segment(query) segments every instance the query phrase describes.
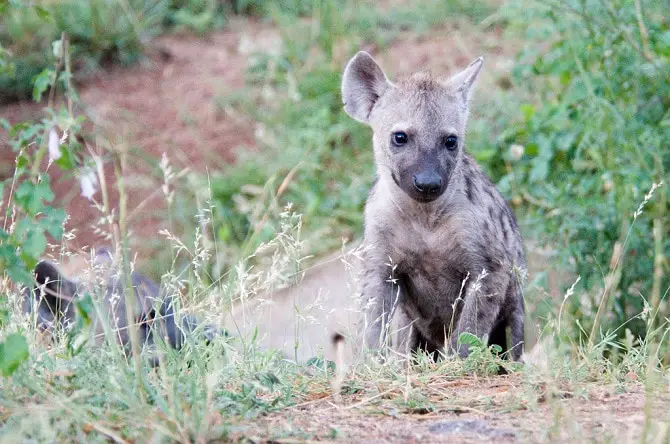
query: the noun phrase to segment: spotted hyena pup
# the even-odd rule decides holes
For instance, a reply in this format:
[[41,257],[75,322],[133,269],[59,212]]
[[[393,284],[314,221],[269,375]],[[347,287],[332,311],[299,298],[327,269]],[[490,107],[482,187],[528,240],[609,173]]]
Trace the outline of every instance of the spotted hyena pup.
[[362,290],[367,326],[365,341],[369,348],[376,349],[386,343],[389,323],[397,306],[399,310],[401,343],[413,351],[420,347],[431,353],[444,349],[465,357],[469,354],[468,345],[458,345],[460,333],[469,332],[500,346],[516,361],[523,353],[524,315],[522,281],[526,269],[523,245],[514,215],[487,176],[466,152],[464,143],[470,96],[483,62],[481,56],[452,78],[434,77],[426,73],[418,73],[392,84],[370,54],[359,52],[348,64],[343,74],[342,91],[345,111],[353,118],[372,127],[377,177],[366,204],[362,280]]
[[[94,313],[94,342],[101,343],[104,338],[104,321],[97,315],[103,315],[107,323],[111,328],[117,341],[130,352],[130,334],[127,322],[127,307],[124,295],[126,288],[126,281],[110,249],[101,247],[93,256],[90,266],[81,270],[78,276],[67,276],[53,263],[47,260],[40,261],[34,269],[35,285],[25,289],[24,300],[24,312],[31,316],[40,330],[51,334],[58,328],[67,328],[75,323],[78,315],[75,302],[86,294],[102,294],[101,313]],[[202,323],[191,315],[184,314],[180,316],[180,323],[175,312],[175,298],[167,294],[152,280],[136,271],[132,271],[130,277],[135,299],[135,311],[131,317],[137,322],[139,339],[144,349],[155,349],[155,334],[161,335],[172,348],[180,349],[188,336],[196,333],[198,338],[208,342],[221,333],[214,325]],[[157,357],[153,357],[150,361],[153,366],[158,364]]]

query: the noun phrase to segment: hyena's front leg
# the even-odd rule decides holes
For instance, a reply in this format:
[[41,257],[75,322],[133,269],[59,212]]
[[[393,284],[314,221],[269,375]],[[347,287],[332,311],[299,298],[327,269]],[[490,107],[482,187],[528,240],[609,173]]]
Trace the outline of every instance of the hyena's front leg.
[[395,309],[401,301],[400,285],[390,276],[390,270],[387,264],[377,265],[368,262],[364,265],[363,278],[362,299],[366,325],[365,336],[365,344],[368,349],[378,350],[388,343],[390,324]]
[[459,301],[460,307],[455,307],[460,313],[456,327],[452,332],[450,341],[452,350],[457,352],[462,359],[469,355],[469,346],[465,344],[458,345],[458,338],[462,333],[467,332],[481,338],[485,335],[489,335],[495,326],[506,298],[506,294],[509,281],[509,275],[503,272],[494,272],[479,276],[477,280],[469,284],[463,301]]

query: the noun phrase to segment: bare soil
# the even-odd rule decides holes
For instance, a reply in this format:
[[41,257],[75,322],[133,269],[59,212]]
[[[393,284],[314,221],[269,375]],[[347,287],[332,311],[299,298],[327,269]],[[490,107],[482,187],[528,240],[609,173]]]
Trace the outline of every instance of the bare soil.
[[[203,174],[235,159],[237,149],[255,149],[254,122],[244,115],[217,104],[217,99],[243,89],[250,51],[279,44],[278,33],[272,28],[253,21],[231,21],[226,31],[215,33],[204,39],[189,35],[167,35],[154,40],[147,52],[147,61],[129,68],[115,67],[88,80],[79,89],[81,103],[78,112],[87,116],[92,124],[86,127],[93,131],[84,137],[94,151],[97,147],[96,133],[105,137],[115,151],[124,150],[128,153],[127,168],[123,175],[129,191],[128,210],[134,217],[130,224],[136,249],[146,250],[147,240],[156,239],[159,228],[166,228],[164,216],[165,200],[160,189],[162,179],[159,164],[162,154],[166,153],[175,174],[187,169]],[[67,246],[74,251],[103,242],[96,231],[95,223],[101,215],[88,200],[81,196],[77,179],[61,173],[57,168],[50,168],[57,204],[64,206],[70,217],[68,228],[76,231],[76,236]],[[40,120],[43,105],[21,102],[0,109],[0,117],[14,123],[27,119]],[[0,135],[0,174],[5,177],[12,175],[14,154],[7,144],[6,132]],[[118,208],[117,187],[112,163],[107,158],[105,170],[112,208]]]
[[[348,395],[337,401],[327,393],[321,399],[308,400],[285,411],[265,416],[251,424],[244,424],[234,437],[248,437],[254,442],[326,442],[338,440],[342,442],[403,443],[435,442],[462,443],[501,442],[639,442],[645,429],[644,410],[647,397],[641,384],[630,384],[623,388],[614,386],[594,386],[578,390],[553,391],[543,384],[532,384],[517,375],[486,378],[471,377],[455,379],[435,378],[426,382],[410,381],[407,387],[394,389],[379,387],[379,394],[370,396]],[[646,425],[649,436],[661,442],[666,435],[665,426],[660,422],[662,414]],[[670,400],[666,393],[653,395],[653,402],[648,406],[652,411],[663,412]],[[417,390],[426,395],[421,403],[411,403],[412,393]]]

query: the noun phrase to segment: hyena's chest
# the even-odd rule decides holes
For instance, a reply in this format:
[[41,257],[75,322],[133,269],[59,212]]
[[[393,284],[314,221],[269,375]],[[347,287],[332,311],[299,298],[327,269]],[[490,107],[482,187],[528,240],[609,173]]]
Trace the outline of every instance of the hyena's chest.
[[446,231],[440,232],[415,232],[409,237],[405,231],[403,238],[397,235],[391,241],[391,251],[390,258],[395,268],[393,274],[403,288],[403,303],[423,318],[428,319],[448,315],[454,302],[461,292],[466,278],[469,261],[467,251],[458,240],[457,233]]

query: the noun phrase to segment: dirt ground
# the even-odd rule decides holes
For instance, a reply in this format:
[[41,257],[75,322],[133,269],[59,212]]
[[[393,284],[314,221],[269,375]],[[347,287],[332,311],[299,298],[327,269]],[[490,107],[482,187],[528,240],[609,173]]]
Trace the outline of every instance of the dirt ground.
[[[130,222],[133,245],[140,250],[147,245],[146,240],[155,238],[159,229],[167,227],[162,213],[165,208],[165,200],[160,190],[162,179],[159,163],[165,152],[176,175],[186,169],[202,174],[225,163],[234,162],[237,149],[255,149],[254,122],[245,116],[217,103],[217,99],[243,89],[250,52],[257,50],[276,50],[280,42],[277,31],[270,27],[246,20],[231,22],[226,31],[215,33],[205,39],[187,35],[166,35],[155,40],[148,49],[146,62],[127,68],[117,67],[99,73],[79,87],[81,106],[75,111],[87,116],[91,124],[85,138],[94,151],[101,142],[95,135],[103,136],[115,150],[125,150],[128,154],[128,167],[124,174],[129,191],[128,209],[133,218]],[[67,227],[77,233],[67,246],[74,251],[102,242],[94,224],[100,217],[100,213],[88,200],[81,196],[78,181],[52,167],[50,171],[58,205],[64,206],[70,217]],[[38,104],[21,102],[0,109],[0,117],[14,123],[27,119],[40,120],[42,108]],[[0,134],[0,176],[11,176],[14,155],[7,143],[5,132]],[[105,171],[112,208],[118,208],[118,195],[112,162],[106,160]]]
[[[517,376],[488,378],[433,379],[426,384],[411,382],[407,388],[387,389],[381,386],[379,395],[364,398],[354,395],[346,396],[338,402],[329,396],[307,401],[280,413],[265,416],[252,424],[240,425],[239,433],[233,433],[233,437],[246,437],[255,442],[326,442],[330,441],[378,443],[471,443],[494,442],[506,443],[527,442],[616,442],[627,443],[640,442],[645,426],[649,434],[647,442],[667,442],[667,427],[661,421],[665,420],[663,412],[670,400],[666,394],[653,394],[654,401],[647,407],[658,413],[650,423],[645,425],[644,413],[646,397],[641,385],[631,385],[623,389],[612,386],[590,388],[579,392],[567,390],[554,397],[546,386],[528,383]],[[404,400],[404,391],[410,393],[417,388],[428,395],[421,406],[411,409]]]

